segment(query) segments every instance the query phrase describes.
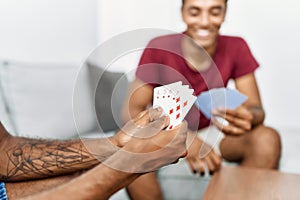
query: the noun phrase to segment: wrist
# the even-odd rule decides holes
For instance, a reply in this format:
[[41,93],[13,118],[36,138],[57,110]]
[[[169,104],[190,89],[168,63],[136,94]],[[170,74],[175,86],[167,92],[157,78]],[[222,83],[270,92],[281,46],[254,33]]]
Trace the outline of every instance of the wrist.
[[115,135],[108,138],[108,139],[114,146],[122,148],[122,146],[116,137],[118,136]]
[[260,106],[249,106],[248,109],[251,114],[252,114],[252,118],[251,123],[253,128],[255,126],[263,123],[265,117],[265,113],[262,107]]

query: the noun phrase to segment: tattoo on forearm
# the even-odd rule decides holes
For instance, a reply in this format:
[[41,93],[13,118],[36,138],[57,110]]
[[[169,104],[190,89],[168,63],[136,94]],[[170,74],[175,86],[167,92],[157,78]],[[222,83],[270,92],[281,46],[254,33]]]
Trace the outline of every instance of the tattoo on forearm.
[[8,180],[12,178],[16,178],[34,174],[38,177],[44,177],[53,175],[58,174],[57,169],[61,173],[64,171],[71,171],[80,170],[82,167],[81,163],[90,164],[92,168],[92,166],[96,164],[94,157],[89,154],[81,145],[74,145],[74,143],[63,144],[59,143],[51,142],[32,142],[28,143],[19,144],[7,150],[6,153],[9,160],[7,167],[7,175],[2,176],[2,180],[4,179]]

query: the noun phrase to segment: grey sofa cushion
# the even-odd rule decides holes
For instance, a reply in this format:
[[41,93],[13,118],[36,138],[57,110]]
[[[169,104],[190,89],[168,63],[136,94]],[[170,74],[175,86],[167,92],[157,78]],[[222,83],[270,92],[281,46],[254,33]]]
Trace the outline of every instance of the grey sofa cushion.
[[112,131],[119,129],[122,125],[120,114],[121,109],[127,93],[128,85],[128,80],[125,74],[120,72],[112,72],[105,70],[99,66],[91,62],[87,62],[88,69],[90,74],[91,88],[93,92],[95,107],[96,114],[97,116],[98,124],[103,132],[107,132]]

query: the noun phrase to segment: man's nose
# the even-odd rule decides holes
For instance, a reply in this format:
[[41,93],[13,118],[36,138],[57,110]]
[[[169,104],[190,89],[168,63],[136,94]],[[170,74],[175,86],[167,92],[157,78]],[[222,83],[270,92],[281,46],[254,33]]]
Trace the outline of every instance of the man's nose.
[[209,26],[210,22],[210,17],[207,13],[203,13],[203,14],[199,16],[199,20],[198,23],[201,27],[205,27],[204,28]]

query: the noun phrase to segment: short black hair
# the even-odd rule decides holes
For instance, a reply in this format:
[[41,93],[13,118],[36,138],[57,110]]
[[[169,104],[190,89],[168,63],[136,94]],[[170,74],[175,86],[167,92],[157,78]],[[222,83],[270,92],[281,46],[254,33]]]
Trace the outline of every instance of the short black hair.
[[[182,0],[182,6],[184,4],[185,0]],[[229,0],[225,0],[226,5],[227,3],[227,1]]]

